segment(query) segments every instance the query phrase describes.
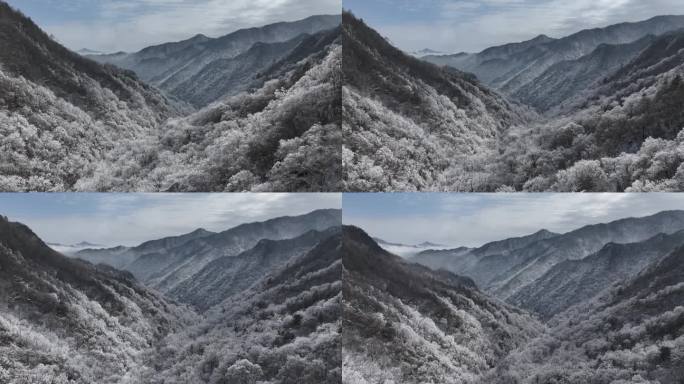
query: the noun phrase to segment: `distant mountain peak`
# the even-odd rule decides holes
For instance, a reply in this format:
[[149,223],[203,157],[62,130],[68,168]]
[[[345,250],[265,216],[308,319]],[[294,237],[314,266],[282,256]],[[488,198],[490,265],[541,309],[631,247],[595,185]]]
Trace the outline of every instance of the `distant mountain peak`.
[[533,234],[532,236],[538,236],[553,235],[557,235],[557,233],[550,231],[546,229],[541,229]]
[[557,40],[554,38],[552,38],[544,34],[541,34],[530,40],[530,41],[539,42],[550,41]]

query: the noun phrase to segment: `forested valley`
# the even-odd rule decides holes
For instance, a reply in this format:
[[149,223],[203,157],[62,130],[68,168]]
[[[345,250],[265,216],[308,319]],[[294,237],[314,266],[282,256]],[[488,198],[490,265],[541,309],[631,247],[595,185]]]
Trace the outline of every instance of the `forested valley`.
[[381,35],[351,13],[346,11],[343,15],[344,76],[343,99],[343,150],[344,186],[346,190],[457,191],[552,191],[565,192],[588,191],[680,191],[684,185],[681,149],[684,123],[681,105],[684,96],[682,43],[684,39],[684,16],[661,16],[640,22],[619,24],[600,29],[586,30],[558,39],[541,36],[528,41],[489,48],[481,52],[414,57],[396,48]]
[[[4,2],[0,4],[0,191],[336,191],[340,180],[341,66],[340,16],[315,16],[296,22],[275,24],[259,28],[238,31],[219,38],[195,37],[181,42],[164,44],[129,54],[82,56],[65,48],[43,31],[30,19]],[[149,66],[166,71],[162,75],[185,85],[175,88],[155,80]],[[188,82],[200,88],[192,90]]]
[[684,262],[684,211],[665,211],[654,215],[585,226],[566,233],[555,233],[544,230],[526,236],[495,241],[476,247],[462,247],[444,250],[426,250],[406,259],[390,253],[359,228],[344,226],[342,243],[343,265],[343,383],[488,383],[525,384],[548,383],[580,384],[637,383],[679,384],[684,374]]
[[341,254],[341,210],[327,209],[291,217],[279,217],[262,222],[247,223],[217,233],[200,229],[184,235],[147,241],[137,246],[83,250],[65,256],[53,250],[25,225],[0,218],[0,381],[8,384],[175,383],[292,383],[341,383]]

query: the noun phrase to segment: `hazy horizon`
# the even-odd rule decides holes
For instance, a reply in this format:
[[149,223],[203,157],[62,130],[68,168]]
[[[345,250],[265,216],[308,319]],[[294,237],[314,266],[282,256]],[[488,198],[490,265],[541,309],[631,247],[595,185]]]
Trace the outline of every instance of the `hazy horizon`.
[[184,194],[164,193],[53,193],[47,194],[0,194],[0,215],[7,216],[10,221],[20,222],[28,226],[44,241],[69,245],[84,241],[105,246],[134,246],[146,241],[189,233],[199,228],[219,232],[247,222],[262,221],[277,217],[301,215],[317,209],[332,208],[341,209],[341,195],[333,193],[261,193],[255,194],[195,193]]
[[370,235],[392,243],[418,244],[426,241],[456,247],[460,246],[477,247],[489,242],[532,234],[543,229],[559,233],[565,233],[587,225],[604,223],[628,217],[642,217],[669,210],[684,210],[684,197],[676,193],[654,194],[596,193],[586,194],[550,193],[520,194],[440,193],[345,194],[343,196],[343,224],[360,227]]
[[259,27],[282,21],[295,21],[314,15],[341,13],[341,0],[236,0],[229,2],[221,0],[108,0],[99,1],[74,0],[67,3],[55,0],[6,0],[10,5],[32,19],[35,23],[69,49],[76,51],[86,49],[108,53],[121,51],[134,52],[152,45],[185,40],[199,34],[217,38],[243,28]]
[[673,0],[657,0],[648,3],[634,0],[580,0],[573,2],[558,0],[428,0],[421,2],[402,0],[343,0],[344,10],[349,10],[400,48],[408,52],[430,49],[448,53],[468,52],[475,53],[490,47],[510,43],[525,41],[543,34],[555,38],[567,36],[585,29],[604,27],[623,22],[636,22],[663,15],[684,15],[684,2]]

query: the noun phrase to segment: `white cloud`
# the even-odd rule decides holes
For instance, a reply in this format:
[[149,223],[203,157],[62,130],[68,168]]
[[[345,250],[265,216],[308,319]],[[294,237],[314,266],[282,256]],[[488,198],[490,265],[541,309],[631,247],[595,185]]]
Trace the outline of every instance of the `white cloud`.
[[[626,194],[622,193],[602,194],[455,194],[425,194],[413,204],[408,211],[416,212],[416,205],[424,204],[431,207],[421,214],[411,213],[402,216],[400,208],[391,215],[350,215],[347,210],[350,203],[344,202],[343,222],[361,227],[370,234],[391,242],[413,244],[427,241],[454,246],[478,246],[490,241],[531,234],[541,229],[562,233],[587,225],[607,222],[623,218],[645,216],[669,209],[684,209],[684,194]],[[434,211],[435,199],[440,209]],[[407,194],[407,200],[411,200],[411,194]]]
[[229,194],[218,193],[202,194],[138,194],[134,193],[112,194],[94,194],[88,198],[95,199],[97,208],[90,212],[81,212],[78,206],[78,194],[67,194],[55,195],[55,203],[72,207],[74,213],[56,215],[52,214],[40,216],[33,212],[27,212],[26,217],[14,215],[9,220],[22,222],[27,225],[46,241],[67,244],[77,243],[83,241],[107,245],[135,245],[148,240],[187,233],[199,228],[215,231],[222,231],[246,222],[261,221],[280,216],[304,214],[316,209],[329,208],[341,209],[341,194],[329,193],[298,193],[294,194],[274,193],[261,193]]
[[151,45],[186,39],[200,33],[214,37],[221,36],[242,28],[255,27],[281,21],[293,21],[317,14],[333,14],[341,12],[341,0],[151,0],[106,0],[98,3],[97,17],[78,21],[51,23],[41,26],[69,48],[76,50],[86,48],[109,52],[122,51],[135,51]]

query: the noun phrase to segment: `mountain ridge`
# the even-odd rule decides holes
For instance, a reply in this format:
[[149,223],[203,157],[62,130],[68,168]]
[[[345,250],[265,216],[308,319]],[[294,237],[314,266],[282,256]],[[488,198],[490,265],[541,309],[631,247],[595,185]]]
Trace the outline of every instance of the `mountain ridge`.
[[234,257],[249,250],[265,239],[276,240],[292,239],[312,230],[323,231],[331,227],[339,226],[341,222],[341,211],[337,209],[319,209],[301,215],[277,217],[265,220],[239,224],[229,229],[217,233],[199,229],[188,234],[144,242],[137,247],[82,251],[74,255],[98,263],[105,263],[129,271],[146,284],[168,294],[176,289],[180,292],[179,285],[189,285],[188,279],[191,279],[206,266],[217,259],[224,257]]
[[[189,39],[146,47],[134,53],[89,56],[94,60],[115,65],[135,71],[141,78],[169,93],[198,107],[203,107],[215,101],[261,85],[253,77],[261,71],[266,70],[271,62],[281,59],[306,36],[311,36],[326,30],[334,29],[340,22],[340,15],[315,15],[297,21],[272,23],[264,26],[241,29],[219,37],[213,38],[197,35]],[[232,79],[225,85],[226,80],[220,76],[220,72],[231,73]],[[271,52],[266,54],[265,46]],[[211,85],[221,84],[220,88]]]

